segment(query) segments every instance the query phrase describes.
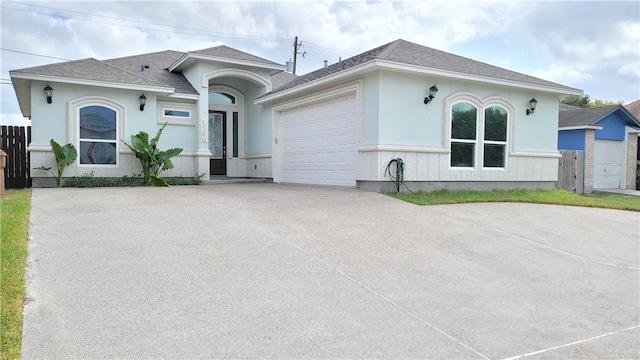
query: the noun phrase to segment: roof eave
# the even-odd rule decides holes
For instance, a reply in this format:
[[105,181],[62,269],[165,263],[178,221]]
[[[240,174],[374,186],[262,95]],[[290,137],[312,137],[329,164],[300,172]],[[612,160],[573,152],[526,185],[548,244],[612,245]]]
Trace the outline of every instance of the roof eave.
[[583,125],[565,126],[559,126],[558,129],[559,131],[576,130],[592,129],[595,130],[601,130],[605,127],[603,125],[591,124],[587,125]]
[[401,63],[384,60],[377,60],[377,65],[384,68],[428,75],[466,80],[518,88],[537,91],[559,94],[560,95],[582,95],[583,91],[579,89],[562,86],[550,86],[537,84],[533,84],[514,80],[509,80],[499,79],[492,77],[468,74],[450,71],[435,69],[422,66]]
[[31,90],[30,92],[31,84],[31,80],[24,79],[20,79],[16,78],[15,81],[12,77],[12,85],[17,98],[20,110],[23,116],[29,118],[31,117]]
[[294,93],[332,82],[344,77],[373,70],[375,67],[375,60],[372,60],[353,67],[320,78],[282,91],[266,96],[254,100],[254,104],[262,104],[274,101],[281,98],[288,96]]
[[473,81],[536,91],[557,94],[560,96],[567,95],[583,95],[583,90],[562,86],[558,87],[552,86],[547,86],[493,78],[434,69],[421,66],[400,63],[377,59],[372,60],[318,79],[300,85],[277,93],[254,100],[254,104],[262,104],[276,100],[290,95],[296,92],[308,89],[335,81],[346,76],[351,76],[358,73],[371,71],[375,69],[389,69],[406,72],[423,74],[431,76],[453,78],[463,80]]
[[144,91],[171,94],[175,93],[175,88],[171,87],[130,84],[111,82],[107,82],[91,80],[69,78],[65,77],[43,75],[23,73],[10,73],[11,78],[29,80],[45,81],[52,82],[101,87]]
[[167,69],[172,72],[175,70],[181,71],[192,62],[188,60],[200,60],[211,61],[254,67],[280,71],[281,70],[286,70],[284,65],[274,65],[244,60],[226,58],[200,54],[194,53],[187,53]]

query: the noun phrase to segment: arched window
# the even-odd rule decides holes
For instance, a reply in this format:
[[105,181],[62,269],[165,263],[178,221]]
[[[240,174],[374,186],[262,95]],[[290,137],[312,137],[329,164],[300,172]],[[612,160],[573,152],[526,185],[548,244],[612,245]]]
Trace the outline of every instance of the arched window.
[[462,102],[452,105],[451,122],[451,167],[474,167],[475,165],[477,138],[477,108],[469,103]]
[[234,96],[224,92],[210,92],[209,95],[209,103],[226,104],[236,104],[236,99]]
[[450,164],[451,168],[479,168],[478,163],[484,169],[505,169],[507,163],[508,145],[508,134],[510,111],[501,105],[493,103],[485,104],[475,100],[474,104],[464,101],[460,101],[452,103],[450,117],[451,124],[450,143],[451,149]]
[[108,107],[100,105],[90,105],[78,108],[79,114],[78,128],[79,142],[79,163],[82,165],[117,165],[117,153],[118,145],[117,141],[118,127],[118,112]]

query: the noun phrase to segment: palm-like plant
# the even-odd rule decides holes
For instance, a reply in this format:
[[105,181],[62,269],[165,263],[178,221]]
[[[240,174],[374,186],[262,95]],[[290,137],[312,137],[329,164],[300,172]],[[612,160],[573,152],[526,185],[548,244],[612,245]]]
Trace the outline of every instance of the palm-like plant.
[[41,166],[33,169],[44,170],[50,172],[56,179],[56,183],[57,187],[61,187],[62,183],[63,172],[66,167],[71,164],[76,160],[77,156],[77,151],[74,145],[69,143],[63,146],[59,145],[54,139],[50,139],[50,144],[52,148],[54,153],[57,166],[57,175],[52,172],[50,167]]
[[167,124],[166,122],[159,130],[155,137],[150,140],[148,133],[141,131],[137,134],[131,136],[131,144],[126,143],[123,139],[122,141],[135,155],[140,160],[142,167],[145,181],[154,186],[169,186],[166,182],[159,174],[161,171],[171,169],[174,167],[170,159],[182,152],[182,148],[173,148],[163,151],[157,148],[157,144],[162,133]]

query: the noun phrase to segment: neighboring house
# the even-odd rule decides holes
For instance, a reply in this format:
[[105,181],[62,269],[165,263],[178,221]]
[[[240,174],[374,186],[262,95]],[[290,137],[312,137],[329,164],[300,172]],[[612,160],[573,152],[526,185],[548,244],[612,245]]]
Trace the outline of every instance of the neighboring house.
[[587,108],[582,108],[561,104],[559,115],[558,150],[584,150],[584,191],[588,193],[596,189],[635,189],[636,177],[636,167],[638,136],[640,132],[640,121],[621,105]]
[[[637,119],[640,119],[640,100],[636,100],[636,101],[630,103],[626,105],[625,104],[625,108]],[[639,137],[638,142],[639,146],[637,148],[637,160],[640,161],[640,134],[638,134]],[[638,180],[638,175],[636,178],[636,189],[640,189],[640,183]]]
[[[140,172],[138,161],[120,142],[141,130],[154,134],[162,123],[168,123],[159,144],[161,148],[180,147],[184,149],[166,176],[194,177],[201,174],[240,177],[271,178],[274,182],[350,186],[388,192],[394,188],[384,170],[392,159],[400,158],[405,162],[404,177],[410,189],[461,188],[554,188],[558,175],[557,127],[558,119],[558,99],[563,96],[583,94],[580,90],[401,40],[397,40],[300,77],[283,72],[285,66],[224,46],[184,53],[166,51],[101,61],[89,59],[10,71],[22,113],[32,120],[31,163],[35,166],[55,164],[48,139],[74,143],[80,151],[80,159],[66,170],[65,175],[122,176]],[[46,172],[33,170],[34,186],[46,186]],[[48,86],[53,88],[52,102],[48,103],[42,90]],[[534,112],[530,108],[533,97],[538,102]],[[140,103],[143,94],[146,99],[144,108]]]

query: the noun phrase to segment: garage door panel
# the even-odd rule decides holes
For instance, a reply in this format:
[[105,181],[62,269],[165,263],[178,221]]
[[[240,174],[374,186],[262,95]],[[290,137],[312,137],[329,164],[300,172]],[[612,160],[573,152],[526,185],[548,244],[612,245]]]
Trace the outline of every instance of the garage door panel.
[[597,139],[595,141],[594,152],[594,183],[593,187],[596,189],[614,189],[620,187],[622,156],[622,141],[606,140]]
[[355,94],[298,109],[282,112],[280,116],[280,137],[282,142],[281,165],[281,181],[286,182],[310,184],[339,185],[355,186],[355,175],[357,152],[357,131]]

